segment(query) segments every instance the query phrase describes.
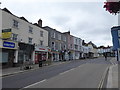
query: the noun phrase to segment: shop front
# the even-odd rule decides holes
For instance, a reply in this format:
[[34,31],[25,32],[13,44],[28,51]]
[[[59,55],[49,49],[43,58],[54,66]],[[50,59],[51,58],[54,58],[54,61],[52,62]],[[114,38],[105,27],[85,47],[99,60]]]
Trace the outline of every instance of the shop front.
[[69,60],[73,60],[73,52],[75,51],[71,50],[68,52],[69,58]]
[[40,62],[38,61],[44,61],[51,60],[51,56],[50,49],[47,47],[46,47],[39,46],[35,48],[35,62],[36,64]]
[[25,61],[33,61],[34,53],[34,49],[35,51],[34,45],[30,44],[28,44],[20,42],[18,45],[19,45],[18,58],[18,63],[23,63]]
[[1,63],[3,68],[10,67],[16,66],[14,65],[17,63],[17,59],[18,55],[17,57],[18,53],[18,43],[16,42],[5,40],[1,40],[0,43],[1,43],[0,46],[0,55],[2,55],[2,59],[1,57],[0,62]]
[[51,51],[52,55],[52,61],[59,61],[60,59],[60,52],[57,50],[53,50]]

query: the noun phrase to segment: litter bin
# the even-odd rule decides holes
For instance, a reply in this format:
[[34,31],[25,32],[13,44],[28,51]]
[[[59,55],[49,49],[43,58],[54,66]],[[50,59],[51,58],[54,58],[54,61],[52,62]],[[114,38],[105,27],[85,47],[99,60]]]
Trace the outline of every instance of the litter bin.
[[39,67],[42,67],[42,61],[40,59],[39,63]]

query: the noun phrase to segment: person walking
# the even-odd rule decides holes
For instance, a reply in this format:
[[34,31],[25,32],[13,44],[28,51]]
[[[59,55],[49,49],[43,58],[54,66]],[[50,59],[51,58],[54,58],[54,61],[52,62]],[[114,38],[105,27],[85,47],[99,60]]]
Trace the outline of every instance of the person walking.
[[107,53],[104,53],[105,60],[107,60]]

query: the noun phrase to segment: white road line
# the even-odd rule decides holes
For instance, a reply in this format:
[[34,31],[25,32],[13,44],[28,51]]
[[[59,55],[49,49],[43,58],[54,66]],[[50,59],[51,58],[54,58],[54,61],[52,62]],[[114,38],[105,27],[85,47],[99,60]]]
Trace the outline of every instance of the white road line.
[[109,68],[110,67],[107,67],[104,72],[102,76],[101,80],[98,86],[98,88],[103,88],[103,84],[104,84],[105,77]]
[[109,72],[107,80],[107,88],[112,88],[112,70],[113,66],[112,65],[109,69]]
[[73,68],[69,70],[59,74],[60,75],[62,75],[71,71],[75,69],[76,68]]
[[[35,85],[43,82],[47,80],[45,79],[39,82],[34,83],[34,84],[29,85],[23,88],[24,90],[24,88],[28,88]],[[22,90],[22,89],[21,88],[21,90]]]

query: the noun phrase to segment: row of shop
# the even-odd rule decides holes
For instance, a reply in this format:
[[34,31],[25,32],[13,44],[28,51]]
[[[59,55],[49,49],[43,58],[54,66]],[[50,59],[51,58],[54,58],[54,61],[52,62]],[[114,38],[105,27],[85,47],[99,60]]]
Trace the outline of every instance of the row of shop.
[[0,56],[1,54],[2,58],[0,58],[0,63],[2,64],[3,68],[6,67],[18,66],[22,63],[26,61],[33,61],[33,63],[38,63],[39,60],[46,60],[50,59],[51,54],[51,50],[47,47],[43,47],[39,46],[35,47],[35,45],[29,44],[24,43],[20,42],[19,43],[17,42],[2,40],[0,42],[1,42],[0,47]]
[[84,58],[93,57],[93,53],[85,53],[77,51],[69,50],[70,51],[64,50],[59,51],[55,50],[51,50],[49,47],[37,46],[31,44],[27,44],[22,42],[15,42],[11,41],[1,40],[0,43],[1,41],[0,47],[1,45],[0,50],[0,55],[2,55],[2,58],[0,58],[0,63],[1,63],[3,67],[7,67],[18,66],[26,61],[34,61],[32,62],[38,64],[40,60],[44,61],[48,60],[53,61],[64,61],[78,59]]
[[32,62],[37,63],[41,60],[44,61],[48,60],[55,61],[63,61],[68,60],[79,59],[80,57],[79,53],[77,51],[77,54],[74,53],[74,51],[65,51],[67,50],[61,51],[55,51],[54,49],[54,51],[47,47],[37,46],[35,48],[35,45],[23,43],[21,42],[15,42],[11,41],[1,40],[0,43],[1,41],[0,54],[2,55],[2,59],[1,57],[0,62],[3,66],[4,67],[8,67],[17,66],[22,63],[26,61],[34,61]]

